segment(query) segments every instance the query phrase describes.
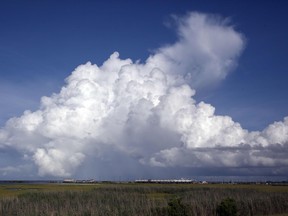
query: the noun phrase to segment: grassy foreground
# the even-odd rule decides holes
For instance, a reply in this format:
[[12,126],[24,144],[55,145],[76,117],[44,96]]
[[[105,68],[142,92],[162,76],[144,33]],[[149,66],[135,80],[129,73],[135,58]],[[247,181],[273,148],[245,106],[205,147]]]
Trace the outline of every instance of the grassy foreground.
[[195,185],[189,184],[185,185],[159,184],[131,184],[93,184],[89,185],[65,184],[20,184],[0,185],[0,215],[55,215],[109,215],[144,215],[184,215],[216,215],[220,205],[228,198],[234,202],[236,206],[236,215],[288,215],[288,186],[254,185]]

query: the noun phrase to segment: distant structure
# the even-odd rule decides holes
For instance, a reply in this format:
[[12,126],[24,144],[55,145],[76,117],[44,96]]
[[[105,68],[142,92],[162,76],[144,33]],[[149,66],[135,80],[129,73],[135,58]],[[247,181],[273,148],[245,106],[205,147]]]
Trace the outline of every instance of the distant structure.
[[63,183],[96,183],[96,180],[92,179],[86,180],[81,180],[69,179],[65,179],[64,178]]
[[75,183],[77,181],[74,179],[65,179],[64,178],[63,183]]
[[173,183],[178,184],[176,183],[186,184],[184,183],[189,184],[190,182],[190,184],[195,182],[195,181],[190,179],[186,179],[180,178],[182,179],[161,179],[155,180],[157,179],[151,179],[135,180],[136,183],[160,183],[164,184]]

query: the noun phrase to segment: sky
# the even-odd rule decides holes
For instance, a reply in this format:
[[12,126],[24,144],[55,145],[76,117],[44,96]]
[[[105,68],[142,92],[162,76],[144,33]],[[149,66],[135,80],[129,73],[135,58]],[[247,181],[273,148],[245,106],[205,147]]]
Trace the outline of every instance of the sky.
[[189,178],[201,175],[285,176],[288,170],[288,84],[288,62],[285,58],[288,52],[288,18],[285,1],[202,1],[193,0],[173,1],[91,1],[2,0],[0,6],[0,179],[15,179],[90,178],[114,180],[144,178]]

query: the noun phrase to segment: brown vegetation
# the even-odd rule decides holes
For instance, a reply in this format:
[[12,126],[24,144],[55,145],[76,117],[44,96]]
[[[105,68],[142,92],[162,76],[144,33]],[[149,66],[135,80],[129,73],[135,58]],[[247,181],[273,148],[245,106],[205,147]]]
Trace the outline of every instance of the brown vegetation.
[[86,188],[83,185],[84,191],[78,185],[76,190],[67,190],[44,192],[26,192],[14,197],[3,197],[0,201],[0,214],[3,215],[56,215],[118,215],[146,215],[202,215],[217,215],[222,204],[226,202],[227,198],[237,207],[237,215],[267,215],[288,213],[288,192],[271,192],[273,188],[268,192],[266,190],[255,190],[252,186],[244,188],[240,186],[229,187],[221,186],[214,186],[173,185],[113,184],[105,184],[105,185]]

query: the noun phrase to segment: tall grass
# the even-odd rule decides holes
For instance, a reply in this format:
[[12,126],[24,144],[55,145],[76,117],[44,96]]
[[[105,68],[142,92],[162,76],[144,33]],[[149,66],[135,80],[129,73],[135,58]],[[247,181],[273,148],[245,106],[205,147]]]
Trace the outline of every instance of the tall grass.
[[201,216],[212,215],[216,215],[216,210],[221,201],[228,197],[236,201],[238,215],[267,215],[288,213],[288,192],[279,192],[271,193],[257,190],[240,188],[194,187],[167,185],[120,185],[108,185],[89,190],[77,191],[47,192],[33,192],[25,193],[13,198],[2,198],[0,201],[0,215],[27,215],[31,216],[36,215],[55,215],[97,215],[102,216],[135,215],[141,216],[156,215],[196,215]]

